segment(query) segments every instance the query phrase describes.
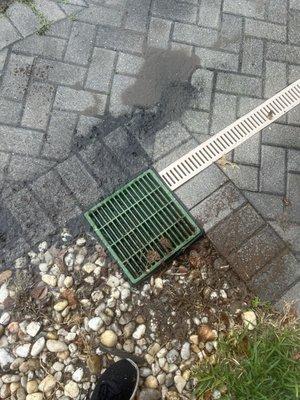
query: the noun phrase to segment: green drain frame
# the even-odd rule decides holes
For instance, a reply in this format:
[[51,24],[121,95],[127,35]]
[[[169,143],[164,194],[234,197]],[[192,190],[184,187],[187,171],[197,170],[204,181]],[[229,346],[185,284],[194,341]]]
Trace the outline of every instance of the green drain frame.
[[198,237],[203,234],[203,230],[198,226],[190,215],[177,200],[168,188],[153,170],[147,170],[85,213],[85,217],[97,235],[121,268],[132,284],[137,284],[151,274],[163,263]]

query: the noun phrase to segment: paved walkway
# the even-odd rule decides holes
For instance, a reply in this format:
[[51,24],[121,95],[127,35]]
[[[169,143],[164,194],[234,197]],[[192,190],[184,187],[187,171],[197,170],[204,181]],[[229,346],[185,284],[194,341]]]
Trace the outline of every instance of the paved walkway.
[[[84,2],[80,0],[53,2],[45,0],[37,3],[42,11],[57,21],[42,35],[32,33],[38,29],[26,7],[16,3],[0,21],[0,119],[0,231],[0,252],[3,260],[12,259],[81,214],[85,209],[146,168],[153,165],[159,170],[279,90],[300,77],[300,0],[188,0],[184,2],[173,0],[96,0]],[[190,209],[224,185],[229,178],[275,231],[287,244],[296,258],[300,258],[299,226],[300,222],[299,196],[300,188],[300,121],[299,107],[230,154],[233,165],[220,169],[216,165],[199,175],[195,184],[188,184],[180,190],[188,194],[183,200]],[[299,267],[292,269],[291,276],[278,293],[282,294],[299,279]],[[26,14],[31,23],[24,24]]]

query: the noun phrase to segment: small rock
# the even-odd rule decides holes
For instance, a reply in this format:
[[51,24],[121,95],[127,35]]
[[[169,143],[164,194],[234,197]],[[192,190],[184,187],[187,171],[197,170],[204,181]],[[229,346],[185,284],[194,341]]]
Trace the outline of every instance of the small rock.
[[61,301],[60,301],[53,306],[55,307],[53,307],[55,311],[60,312],[64,310],[68,305],[68,301],[67,300],[63,300]]
[[217,332],[214,330],[208,325],[201,325],[198,329],[198,335],[200,342],[204,342],[211,341],[215,340],[217,337]]
[[82,237],[83,238],[78,238],[76,241],[76,245],[80,247],[84,246],[86,243],[86,239]]
[[41,381],[38,387],[40,391],[46,393],[51,391],[55,388],[56,384],[56,381],[52,374],[51,376],[49,373],[42,381]]
[[38,359],[33,359],[33,358],[26,361],[25,361],[20,365],[19,370],[22,373],[28,373],[28,371],[33,371],[39,368],[40,368],[40,364]]
[[18,375],[12,375],[8,374],[6,375],[2,375],[2,378],[1,378],[4,383],[6,383],[19,382],[20,380],[20,376]]
[[71,288],[73,285],[73,277],[69,276],[67,276],[64,280],[64,286],[67,288]]
[[65,386],[64,391],[64,395],[69,397],[72,399],[76,398],[79,394],[79,388],[77,383],[73,381],[69,381]]
[[130,353],[133,353],[134,351],[135,344],[134,344],[133,340],[129,339],[125,340],[123,347],[124,351],[126,351]]
[[76,382],[81,382],[84,373],[83,368],[79,367],[81,368],[77,368],[72,375],[72,380]]
[[17,390],[16,394],[17,400],[26,400],[26,393],[23,387],[21,387]]
[[257,318],[255,313],[251,310],[247,311],[244,311],[242,315],[243,323],[246,329],[250,330],[254,330],[257,324]]
[[35,337],[39,331],[41,327],[41,324],[38,322],[34,321],[29,323],[26,329],[26,331],[31,337]]
[[111,330],[105,330],[100,337],[100,340],[103,345],[107,347],[114,347],[117,343],[117,335]]
[[1,285],[10,279],[12,275],[12,271],[10,270],[6,270],[0,273],[0,285]]
[[5,326],[8,325],[8,324],[10,320],[10,314],[7,312],[5,312],[1,315],[0,320],[0,324]]
[[101,318],[99,317],[95,317],[91,319],[90,319],[88,323],[89,328],[94,331],[98,331],[103,325],[103,322]]
[[163,281],[162,279],[158,277],[158,278],[155,279],[154,284],[155,288],[159,289],[160,290],[164,289],[163,288]]
[[142,338],[146,331],[146,327],[143,323],[142,325],[139,325],[132,335],[134,339],[138,340]]
[[154,357],[159,351],[160,349],[160,345],[157,343],[155,343],[151,345],[148,349],[148,354],[149,354]]
[[186,342],[183,345],[180,353],[182,360],[188,360],[190,357],[190,343]]
[[169,364],[176,364],[179,359],[180,356],[177,350],[175,349],[173,349],[169,351],[166,356],[167,360]]
[[120,280],[116,277],[111,275],[111,277],[110,275],[106,283],[106,284],[112,288],[116,287],[120,285]]
[[124,300],[125,300],[130,297],[131,292],[130,291],[128,288],[125,288],[121,290],[121,299]]
[[43,400],[43,393],[39,392],[35,392],[37,393],[28,394],[26,397],[26,400]]
[[7,284],[5,283],[1,285],[0,290],[0,303],[4,303],[4,302],[9,295],[9,293],[7,289]]
[[47,349],[51,352],[55,352],[55,353],[59,352],[63,352],[67,350],[68,350],[68,348],[66,344],[61,341],[57,340],[47,340],[46,345]]
[[64,258],[64,262],[67,267],[73,267],[75,259],[75,257],[73,253],[68,253]]
[[40,337],[33,345],[31,351],[31,355],[32,357],[36,357],[40,354],[44,347],[46,342],[44,337]]
[[63,363],[56,361],[53,365],[52,367],[54,371],[59,372],[63,370],[65,366]]
[[102,364],[101,357],[97,355],[90,355],[87,359],[87,365],[91,373],[92,374],[96,375],[100,373],[102,368]]
[[138,400],[160,400],[161,398],[161,394],[158,390],[152,389],[143,389],[140,393],[138,397]]
[[144,383],[145,387],[149,388],[150,389],[156,389],[158,386],[158,382],[155,376],[151,375],[146,378]]
[[220,391],[218,390],[214,390],[212,394],[212,399],[215,400],[221,399],[222,395]]
[[177,390],[180,394],[182,393],[185,386],[187,382],[186,381],[181,375],[175,375],[174,380],[175,385]]
[[57,278],[53,275],[48,274],[44,274],[42,277],[43,282],[52,287],[55,287],[57,283]]
[[28,356],[30,349],[31,345],[30,343],[26,343],[26,344],[21,345],[16,348],[15,351],[15,352],[18,357],[25,358]]
[[91,262],[84,264],[83,268],[82,266],[83,271],[87,273],[88,274],[92,273],[95,270],[96,266],[94,263],[89,263]]

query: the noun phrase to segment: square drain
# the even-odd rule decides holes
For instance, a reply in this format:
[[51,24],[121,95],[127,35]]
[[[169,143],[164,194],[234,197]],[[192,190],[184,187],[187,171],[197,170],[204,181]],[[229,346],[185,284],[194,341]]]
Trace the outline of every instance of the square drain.
[[153,170],[147,170],[88,211],[85,216],[97,235],[133,285],[138,283],[153,272],[163,263],[188,244],[203,233],[190,215],[176,199],[171,192]]

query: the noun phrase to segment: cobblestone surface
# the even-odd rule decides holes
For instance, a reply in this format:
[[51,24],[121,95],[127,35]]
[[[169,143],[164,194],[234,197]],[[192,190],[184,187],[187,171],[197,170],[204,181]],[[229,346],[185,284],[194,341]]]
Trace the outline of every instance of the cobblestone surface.
[[[45,0],[38,6],[52,24],[42,35],[36,34],[41,26],[36,14],[19,2],[12,5],[0,22],[0,184],[2,228],[0,246],[1,258],[9,258],[15,247],[21,252],[53,232],[58,226],[79,215],[89,206],[141,171],[153,165],[159,170],[279,90],[300,77],[299,0],[275,0],[269,1],[247,0],[182,1],[176,0],[136,0],[124,1],[70,0],[67,4]],[[281,238],[289,245],[295,257],[300,259],[299,231],[300,227],[299,192],[300,123],[299,107],[238,148],[230,156],[234,165],[222,168],[213,165],[177,191],[177,195],[195,214],[199,213],[205,227],[210,230],[217,224],[228,224],[228,229],[241,225],[255,236],[249,220],[253,212],[261,215],[253,217],[253,226],[268,223],[273,227],[263,228],[279,244]],[[211,195],[216,202],[229,191],[241,190],[233,203],[225,202],[217,214],[209,207]],[[241,265],[240,250],[236,250],[236,263]],[[285,289],[293,284],[293,279],[285,279]],[[244,272],[248,277],[258,268],[254,262],[253,270]],[[226,251],[232,253],[233,249],[226,241]],[[8,233],[8,226],[14,226],[13,234]],[[189,79],[197,67],[190,83]]]

